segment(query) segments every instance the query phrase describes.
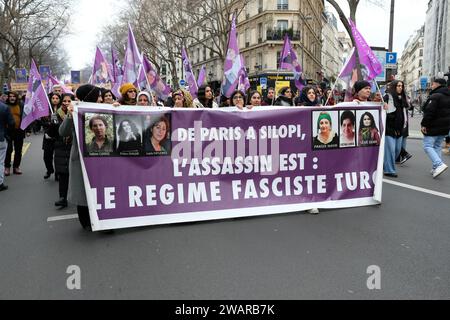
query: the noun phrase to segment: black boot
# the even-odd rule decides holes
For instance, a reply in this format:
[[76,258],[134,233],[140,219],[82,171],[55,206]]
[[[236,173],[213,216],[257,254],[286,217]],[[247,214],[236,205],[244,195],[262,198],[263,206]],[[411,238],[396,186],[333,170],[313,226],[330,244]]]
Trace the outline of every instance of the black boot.
[[47,172],[44,177],[44,179],[47,179],[45,180],[49,179],[52,174],[52,172],[47,171]]
[[68,203],[66,198],[60,198],[60,200],[56,202],[55,201],[55,206],[60,206],[58,207],[64,208],[68,206]]

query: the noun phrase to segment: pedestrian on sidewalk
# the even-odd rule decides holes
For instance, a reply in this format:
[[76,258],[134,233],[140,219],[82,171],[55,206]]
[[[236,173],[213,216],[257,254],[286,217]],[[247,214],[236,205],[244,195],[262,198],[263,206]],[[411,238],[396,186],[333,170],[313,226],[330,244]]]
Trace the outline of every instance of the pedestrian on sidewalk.
[[4,183],[4,162],[6,155],[8,144],[7,138],[6,136],[7,128],[15,126],[15,122],[9,109],[4,103],[0,102],[0,192],[9,189]]
[[433,178],[436,178],[449,168],[442,160],[442,145],[444,140],[450,129],[450,90],[446,85],[447,83],[445,79],[441,78],[433,78],[431,86],[432,90],[428,99],[424,106],[424,115],[421,124],[422,128],[421,130],[424,135],[423,144],[425,152],[432,162],[432,172]]

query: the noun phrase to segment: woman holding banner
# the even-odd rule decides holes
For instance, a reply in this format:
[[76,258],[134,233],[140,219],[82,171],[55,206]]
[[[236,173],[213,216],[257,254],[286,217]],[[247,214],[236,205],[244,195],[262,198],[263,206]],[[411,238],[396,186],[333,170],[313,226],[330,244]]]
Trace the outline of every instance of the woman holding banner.
[[256,90],[249,92],[247,103],[247,108],[250,109],[254,107],[258,107],[262,105],[262,97],[260,93]]
[[230,106],[233,107],[237,107],[237,108],[242,110],[245,106],[245,93],[239,90],[237,90],[233,92],[230,98]]
[[[69,182],[68,201],[78,206],[77,210],[80,223],[85,230],[91,230],[91,224],[85,190],[81,166],[80,155],[78,149],[78,142],[76,138],[74,123],[72,114],[73,112],[73,107],[71,104],[68,108],[69,113],[62,123],[59,129],[59,135],[62,137],[72,137],[72,145],[70,154],[69,169],[70,180]],[[92,85],[88,84],[79,87],[76,91],[76,98],[80,101],[95,103],[98,97],[101,93],[101,89]]]
[[172,96],[174,103],[174,108],[194,108],[193,101],[193,99],[190,93],[185,90],[180,89],[175,92]]
[[135,106],[137,103],[137,93],[138,91],[136,87],[131,83],[126,83],[121,86],[119,91],[122,96],[122,97],[119,101],[120,106],[121,105],[130,105]]

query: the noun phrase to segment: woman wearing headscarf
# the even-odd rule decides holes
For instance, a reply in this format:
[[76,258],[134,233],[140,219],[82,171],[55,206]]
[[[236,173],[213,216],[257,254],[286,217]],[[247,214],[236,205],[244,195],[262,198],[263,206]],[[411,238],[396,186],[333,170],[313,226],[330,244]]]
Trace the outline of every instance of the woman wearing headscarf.
[[275,104],[275,106],[293,106],[293,95],[292,91],[290,87],[283,87],[280,91],[280,96],[276,99]]
[[319,106],[320,104],[319,100],[317,98],[317,94],[314,88],[310,86],[305,86],[307,87],[304,87],[299,97],[295,99],[295,105],[298,106]]
[[152,100],[152,99],[149,93],[145,91],[141,91],[137,96],[137,105],[140,106],[151,106]]
[[333,126],[331,115],[327,112],[321,112],[318,118],[317,123],[317,127],[318,133],[314,140],[314,146],[321,146],[325,145],[330,146],[338,146],[339,142],[339,138],[337,133],[333,131]]

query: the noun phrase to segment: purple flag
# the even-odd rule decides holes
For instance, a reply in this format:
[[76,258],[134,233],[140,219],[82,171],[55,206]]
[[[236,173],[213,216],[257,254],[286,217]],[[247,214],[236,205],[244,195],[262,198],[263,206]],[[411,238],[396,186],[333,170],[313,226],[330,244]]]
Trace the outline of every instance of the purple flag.
[[182,48],[182,59],[185,73],[185,77],[187,81],[189,87],[189,91],[194,99],[197,98],[198,92],[198,87],[197,82],[195,78],[195,76],[192,70],[192,66],[186,51],[185,48]]
[[203,65],[200,71],[198,76],[197,85],[198,87],[202,86],[206,79],[206,70],[204,65]]
[[117,82],[121,83],[121,78],[123,75],[122,68],[119,60],[117,51],[111,46],[112,64],[112,75],[114,83],[118,83]]
[[356,49],[358,50],[359,58],[361,66],[361,71],[364,79],[369,81],[375,79],[378,75],[382,73],[382,66],[368,44],[367,43],[358,30],[354,22],[349,19],[349,23],[351,27],[353,36],[355,40],[356,44]]
[[247,91],[251,86],[248,77],[247,71],[245,66],[245,62],[243,57],[241,54],[241,64],[242,66],[239,77],[238,89],[243,92],[247,92]]
[[304,87],[303,72],[302,67],[299,62],[295,51],[287,34],[285,37],[283,49],[280,62],[280,68],[289,70],[294,73],[295,84],[297,88],[301,91]]
[[34,60],[32,60],[29,79],[28,86],[22,120],[21,125],[21,129],[24,130],[34,121],[43,117],[50,115],[50,103],[47,94],[43,85],[41,77],[38,71]]
[[125,54],[124,63],[124,73],[122,83],[132,83],[138,85],[139,70],[142,63],[142,57],[140,53],[132,30],[131,25],[129,25],[128,38],[127,46]]
[[94,63],[90,84],[95,85],[104,85],[112,82],[113,80],[108,62],[100,49],[97,47],[96,49],[96,53]]
[[147,81],[147,89],[149,88],[154,91],[159,98],[166,101],[172,89],[164,82],[153,68],[149,60],[144,56],[143,59],[143,67],[144,75]]
[[238,43],[236,27],[236,18],[233,14],[231,29],[229,37],[229,41],[227,53],[224,66],[224,74],[221,89],[221,94],[229,98],[235,90],[238,84],[239,80],[239,75],[241,71],[242,67],[242,62],[240,58],[240,53]]
[[352,89],[354,85],[354,84],[358,79],[357,71],[356,66],[356,53],[355,48],[353,48],[338,77],[338,79],[339,79],[343,80],[346,85],[346,92],[345,101],[353,101],[353,96]]

